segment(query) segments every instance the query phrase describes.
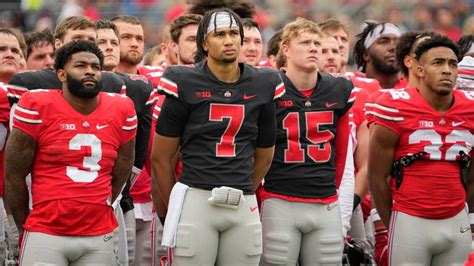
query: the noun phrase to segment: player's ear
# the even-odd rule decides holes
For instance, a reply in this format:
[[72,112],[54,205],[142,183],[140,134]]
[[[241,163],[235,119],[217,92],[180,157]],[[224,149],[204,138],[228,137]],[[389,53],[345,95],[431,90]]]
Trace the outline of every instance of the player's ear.
[[202,46],[203,50],[207,53],[209,49],[208,50],[207,43],[207,38],[203,41]]
[[67,75],[65,70],[64,69],[61,69],[57,70],[57,75],[58,79],[62,82],[65,82],[67,78]]
[[408,68],[409,68],[413,67],[412,62],[413,62],[413,58],[410,56],[406,55],[405,57],[404,55],[403,64]]
[[286,43],[282,43],[280,49],[283,54],[286,58],[289,58],[289,45]]
[[417,77],[420,78],[424,77],[425,73],[424,72],[424,67],[420,65],[417,65],[416,70],[415,72]]
[[63,42],[59,39],[55,39],[54,44],[56,50],[60,48],[63,44]]
[[362,56],[363,56],[363,60],[364,62],[368,62],[369,61],[369,57],[367,52],[365,51]]

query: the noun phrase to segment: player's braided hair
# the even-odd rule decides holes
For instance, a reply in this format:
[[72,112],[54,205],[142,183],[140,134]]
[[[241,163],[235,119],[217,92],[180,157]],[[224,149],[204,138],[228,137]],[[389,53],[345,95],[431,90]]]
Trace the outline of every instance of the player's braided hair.
[[415,44],[417,41],[425,37],[431,37],[437,34],[433,32],[422,32],[410,31],[405,33],[400,36],[399,41],[396,47],[396,57],[397,63],[402,72],[406,76],[408,76],[408,68],[405,66],[404,61],[405,56],[409,55],[413,55],[414,50],[416,49]]
[[[366,64],[364,60],[364,54],[366,51],[366,49],[364,45],[365,40],[370,33],[381,23],[374,22],[370,22],[366,21],[366,26],[361,33],[359,33],[356,37],[358,38],[354,46],[353,56],[358,68],[363,72],[365,72],[366,66]],[[382,28],[383,32],[384,28]]]
[[241,19],[248,18],[252,18],[255,14],[255,5],[251,2],[243,0],[196,0],[198,1],[193,1],[193,5],[189,9],[188,13],[204,15],[207,12],[211,10],[224,8],[228,8],[235,12]]
[[78,40],[80,41],[75,41],[67,44],[63,46],[56,51],[56,56],[54,64],[55,70],[64,69],[65,64],[71,59],[72,55],[81,52],[87,52],[95,54],[98,57],[101,67],[103,66],[104,58],[102,51],[98,47],[95,42],[83,40]]
[[460,51],[458,46],[452,41],[447,37],[443,35],[438,34],[436,35],[431,37],[431,38],[421,42],[415,50],[415,60],[419,60],[424,53],[433,48],[440,47],[445,47],[451,49],[455,54],[459,61],[460,59]]
[[[227,8],[220,8],[222,9],[217,9],[209,11],[205,14],[203,18],[199,24],[197,33],[196,40],[197,51],[195,57],[195,64],[201,61],[207,56],[207,52],[203,48],[203,44],[205,40],[206,34],[208,27],[211,22],[212,15],[213,13],[218,12],[225,12],[234,17],[235,21],[236,21],[239,28],[239,32],[241,37],[241,45],[243,42],[244,34],[243,27],[241,21],[239,17],[236,13],[231,10]],[[216,23],[214,21],[211,23]]]
[[460,49],[461,57],[461,58],[464,57],[469,50],[472,45],[473,45],[474,41],[474,35],[464,35],[464,36],[460,38],[457,42],[458,45]]

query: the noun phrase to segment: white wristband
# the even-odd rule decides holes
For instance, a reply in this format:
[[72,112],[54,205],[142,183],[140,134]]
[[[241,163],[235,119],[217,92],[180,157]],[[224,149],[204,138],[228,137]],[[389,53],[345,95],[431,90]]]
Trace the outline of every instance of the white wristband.
[[381,219],[378,213],[377,209],[373,208],[375,209],[371,209],[370,214],[372,221],[372,222],[381,221]]
[[468,217],[469,217],[470,224],[474,224],[474,213],[469,213]]

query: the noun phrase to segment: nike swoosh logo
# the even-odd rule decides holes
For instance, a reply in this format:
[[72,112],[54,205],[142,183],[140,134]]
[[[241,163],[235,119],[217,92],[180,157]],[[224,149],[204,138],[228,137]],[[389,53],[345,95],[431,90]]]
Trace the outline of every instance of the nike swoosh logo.
[[325,106],[327,108],[329,108],[336,105],[338,103],[336,102],[332,103],[326,103]]
[[454,127],[458,126],[464,123],[464,121],[458,122],[454,122],[453,120],[452,125]]
[[248,95],[244,94],[243,97],[244,100],[249,100],[256,97],[256,95]]
[[464,233],[470,230],[472,228],[468,227],[465,227],[467,228],[460,227],[460,232],[463,233]]
[[251,212],[255,212],[256,209],[257,211],[258,206],[254,206],[256,207],[250,207]]
[[104,236],[103,238],[104,242],[108,242],[111,238],[112,239],[113,236]]
[[97,131],[98,130],[108,127],[110,125],[102,125],[102,126],[97,124],[96,127]]

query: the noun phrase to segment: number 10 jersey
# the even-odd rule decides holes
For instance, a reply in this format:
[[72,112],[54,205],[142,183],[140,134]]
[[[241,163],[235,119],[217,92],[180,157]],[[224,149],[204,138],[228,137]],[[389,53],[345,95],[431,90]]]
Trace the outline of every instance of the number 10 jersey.
[[24,93],[14,111],[14,127],[33,137],[37,144],[36,156],[32,169],[32,186],[33,208],[24,225],[26,230],[64,236],[70,235],[91,236],[112,232],[117,225],[111,206],[112,194],[111,175],[120,147],[132,139],[136,135],[137,120],[132,101],[126,97],[118,94],[100,92],[98,96],[99,102],[95,110],[86,116],[76,111],[64,98],[61,90],[37,90]]

